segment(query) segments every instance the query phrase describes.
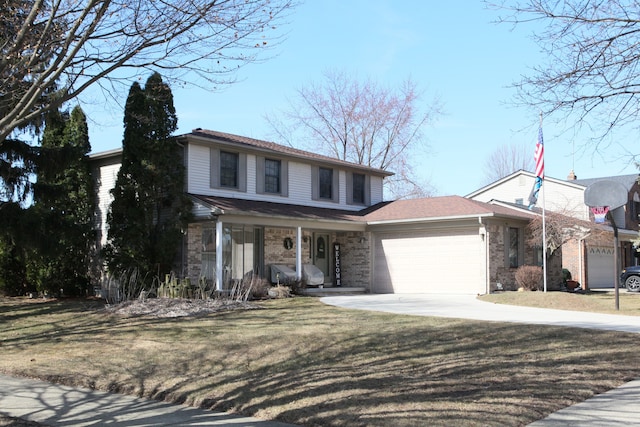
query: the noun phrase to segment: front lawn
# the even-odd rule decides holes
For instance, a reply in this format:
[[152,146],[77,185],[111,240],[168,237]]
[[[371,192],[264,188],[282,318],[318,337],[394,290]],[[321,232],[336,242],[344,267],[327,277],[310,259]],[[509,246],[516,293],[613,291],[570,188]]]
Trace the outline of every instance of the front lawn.
[[628,292],[623,287],[619,292],[618,304],[620,309],[616,311],[615,296],[614,291],[595,290],[581,293],[550,291],[546,292],[519,292],[511,291],[494,293],[480,296],[481,300],[494,303],[554,309],[595,312],[610,314],[633,315],[640,316],[640,293],[634,292]]
[[322,304],[317,298],[298,298],[261,302],[261,309],[218,312],[202,317],[165,318],[147,317],[128,318],[109,313],[89,301],[33,302],[21,299],[0,299],[0,371],[6,374],[39,378],[65,384],[115,391],[309,426],[455,426],[525,425],[552,412],[640,376],[637,334],[398,315],[343,309]]

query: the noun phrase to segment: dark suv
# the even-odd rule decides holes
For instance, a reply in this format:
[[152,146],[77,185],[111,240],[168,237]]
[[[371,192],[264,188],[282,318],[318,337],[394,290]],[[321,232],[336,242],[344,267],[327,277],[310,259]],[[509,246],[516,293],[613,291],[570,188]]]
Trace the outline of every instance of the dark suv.
[[627,289],[627,291],[631,291],[636,292],[640,291],[640,266],[631,266],[623,269],[620,276],[620,280],[624,285]]

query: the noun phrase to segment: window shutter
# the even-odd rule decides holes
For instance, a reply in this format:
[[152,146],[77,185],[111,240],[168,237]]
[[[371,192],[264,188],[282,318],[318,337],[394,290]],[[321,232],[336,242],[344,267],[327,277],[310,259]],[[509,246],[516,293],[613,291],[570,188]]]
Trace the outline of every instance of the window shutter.
[[265,194],[265,158],[257,155],[256,160],[256,192],[259,194]]
[[365,175],[365,187],[364,202],[366,206],[370,206],[371,204],[371,182],[370,177],[369,175]]
[[332,178],[332,201],[338,203],[339,203],[339,172],[337,169],[333,169]]
[[219,149],[215,148],[210,148],[210,188],[220,188],[220,154]]
[[242,192],[247,192],[247,155],[244,153],[239,153],[238,158],[238,164],[239,162],[238,171],[238,190]]
[[285,197],[288,197],[288,163],[286,160],[282,160],[281,163],[281,195]]
[[311,174],[312,196],[312,200],[319,200],[319,168],[316,166],[312,166],[311,169]]
[[346,200],[347,204],[354,204],[353,199],[353,172],[347,172],[346,179]]

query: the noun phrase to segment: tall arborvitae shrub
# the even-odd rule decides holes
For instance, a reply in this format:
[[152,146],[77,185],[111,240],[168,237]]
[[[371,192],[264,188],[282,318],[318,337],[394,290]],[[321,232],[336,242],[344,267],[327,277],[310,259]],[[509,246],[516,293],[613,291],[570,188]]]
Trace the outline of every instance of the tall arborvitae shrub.
[[171,90],[157,72],[147,80],[144,90],[136,82],[131,87],[125,108],[122,162],[112,194],[113,200],[108,216],[108,244],[104,251],[110,273],[116,275],[136,269],[139,277],[150,281],[155,277],[162,277],[172,271],[182,238],[182,230],[186,227],[192,206],[184,191],[184,168],[181,150],[172,135],[177,128],[177,120]]
[[54,111],[47,115],[37,167],[37,181],[34,187],[34,203],[31,211],[39,221],[38,238],[29,253],[29,277],[37,286],[39,290],[54,294],[60,293],[74,296],[87,294],[89,290],[89,271],[91,250],[94,240],[93,225],[94,197],[93,184],[88,157],[90,147],[86,117],[80,107],[75,107],[70,115]]

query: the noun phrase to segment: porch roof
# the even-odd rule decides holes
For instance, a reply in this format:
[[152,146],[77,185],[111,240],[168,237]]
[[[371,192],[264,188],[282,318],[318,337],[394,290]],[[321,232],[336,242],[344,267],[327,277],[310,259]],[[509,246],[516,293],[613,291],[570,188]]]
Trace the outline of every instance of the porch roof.
[[364,223],[366,213],[370,212],[373,207],[358,211],[352,211],[336,209],[322,208],[308,206],[233,198],[218,197],[192,194],[191,196],[199,202],[211,208],[211,213],[218,215],[234,215],[257,216],[276,218],[293,218],[299,220],[331,221],[334,222],[353,222]]

